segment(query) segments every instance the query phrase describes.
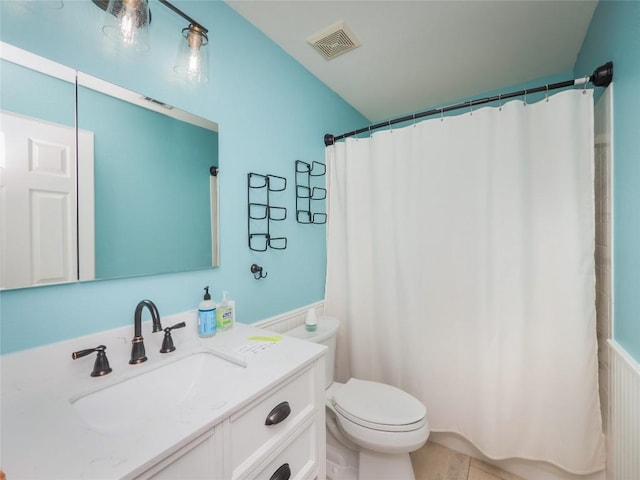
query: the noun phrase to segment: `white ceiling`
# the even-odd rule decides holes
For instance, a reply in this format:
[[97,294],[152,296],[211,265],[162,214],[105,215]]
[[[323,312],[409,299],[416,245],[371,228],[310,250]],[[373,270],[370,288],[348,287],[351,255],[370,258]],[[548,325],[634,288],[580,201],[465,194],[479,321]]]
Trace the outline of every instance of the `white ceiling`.
[[[372,122],[383,120],[550,75],[572,70],[597,2],[589,0],[553,1],[528,0],[488,1],[481,0],[445,1],[360,0],[355,1],[303,0],[292,1],[258,0],[228,0],[228,4],[270,38]],[[306,42],[307,38],[340,20],[344,19],[363,46],[328,61]],[[576,72],[577,77],[588,75],[593,72]]]

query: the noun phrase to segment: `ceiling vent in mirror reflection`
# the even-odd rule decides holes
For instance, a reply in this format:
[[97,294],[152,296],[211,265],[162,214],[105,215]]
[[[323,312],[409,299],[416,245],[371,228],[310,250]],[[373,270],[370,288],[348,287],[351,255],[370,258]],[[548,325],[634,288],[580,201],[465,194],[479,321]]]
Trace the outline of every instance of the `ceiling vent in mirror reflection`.
[[155,104],[165,108],[171,111],[174,107],[151,97],[146,96],[142,96],[141,98],[147,101]]
[[340,21],[309,37],[307,40],[325,59],[330,60],[350,51],[360,46],[361,44],[349,27],[344,21]]

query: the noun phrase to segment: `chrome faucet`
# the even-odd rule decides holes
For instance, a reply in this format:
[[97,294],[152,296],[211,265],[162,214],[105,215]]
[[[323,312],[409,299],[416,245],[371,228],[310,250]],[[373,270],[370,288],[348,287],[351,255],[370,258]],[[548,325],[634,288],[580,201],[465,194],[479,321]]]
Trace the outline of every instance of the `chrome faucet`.
[[130,364],[138,364],[146,361],[147,359],[141,331],[142,315],[143,308],[147,307],[151,314],[153,325],[153,333],[162,331],[162,327],[158,310],[154,303],[150,300],[142,300],[137,305],[134,316],[134,337],[132,340],[132,348]]

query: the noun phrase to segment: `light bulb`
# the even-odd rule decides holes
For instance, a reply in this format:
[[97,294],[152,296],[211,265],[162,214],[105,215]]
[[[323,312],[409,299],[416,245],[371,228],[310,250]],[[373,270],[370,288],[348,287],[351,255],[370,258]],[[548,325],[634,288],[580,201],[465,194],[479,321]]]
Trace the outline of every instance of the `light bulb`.
[[109,0],[109,4],[106,11],[103,31],[106,36],[114,40],[123,46],[137,50],[145,50],[149,48],[148,39],[149,11],[148,0]]
[[174,69],[178,74],[190,81],[204,83],[208,81],[208,53],[205,47],[209,41],[205,31],[197,25],[192,25],[182,30],[182,34],[184,38],[180,42],[176,63]]

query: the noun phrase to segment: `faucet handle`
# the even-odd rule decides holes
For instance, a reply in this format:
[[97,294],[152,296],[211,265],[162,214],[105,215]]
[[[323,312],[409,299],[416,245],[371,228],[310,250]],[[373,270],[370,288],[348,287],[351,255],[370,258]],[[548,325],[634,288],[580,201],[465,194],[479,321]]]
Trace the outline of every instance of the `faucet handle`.
[[160,352],[161,353],[168,353],[173,351],[176,349],[173,342],[171,335],[171,330],[185,327],[187,323],[183,322],[174,325],[170,327],[164,329],[165,334]]
[[93,377],[97,377],[105,375],[111,372],[113,370],[110,366],[105,352],[107,347],[103,345],[100,345],[94,348],[81,350],[76,352],[73,352],[71,356],[74,360],[88,355],[94,352],[97,352],[97,357],[94,364],[93,370],[90,375]]

